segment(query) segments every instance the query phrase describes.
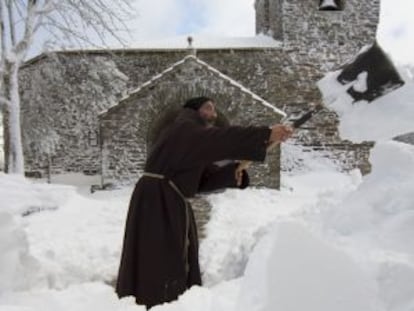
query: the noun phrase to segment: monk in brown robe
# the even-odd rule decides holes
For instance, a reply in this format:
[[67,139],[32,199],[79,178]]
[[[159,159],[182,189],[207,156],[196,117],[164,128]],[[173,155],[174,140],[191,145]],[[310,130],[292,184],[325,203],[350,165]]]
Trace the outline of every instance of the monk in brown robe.
[[214,101],[205,97],[198,97],[187,101],[183,109],[174,122],[161,133],[146,162],[145,172],[136,185],[131,198],[126,224],[123,248],[116,288],[119,297],[134,296],[137,303],[145,305],[149,308],[155,305],[174,300],[187,289],[194,285],[202,285],[198,257],[198,241],[195,221],[192,209],[187,199],[200,192],[229,187],[245,188],[248,184],[248,176],[246,171],[239,168],[237,162],[220,167],[211,164],[217,161],[230,159],[237,160],[264,161],[267,147],[272,144],[286,140],[292,133],[291,128],[283,125],[256,127],[242,127],[238,126],[216,127],[212,125],[217,117]]

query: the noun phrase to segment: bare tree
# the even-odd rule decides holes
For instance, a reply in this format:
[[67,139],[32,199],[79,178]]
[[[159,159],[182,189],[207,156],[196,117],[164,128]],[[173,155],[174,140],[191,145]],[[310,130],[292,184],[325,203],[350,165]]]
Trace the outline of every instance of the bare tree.
[[114,38],[119,42],[123,43],[119,33],[127,30],[125,20],[131,16],[132,9],[130,5],[130,0],[0,0],[0,107],[3,112],[5,136],[6,171],[10,173],[24,174],[24,161],[21,134],[20,113],[19,81],[18,77],[19,69],[34,41],[36,33],[41,29],[45,30],[55,42],[64,40],[78,46],[93,45],[105,46],[108,38]]

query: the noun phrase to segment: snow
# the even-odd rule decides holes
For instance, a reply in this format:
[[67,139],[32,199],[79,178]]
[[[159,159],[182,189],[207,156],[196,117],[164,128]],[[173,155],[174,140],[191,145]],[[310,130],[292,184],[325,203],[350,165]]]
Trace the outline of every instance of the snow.
[[275,227],[274,231],[261,241],[250,258],[241,289],[238,309],[256,311],[263,310],[275,310],[275,305],[281,310],[299,311],[303,310],[316,311],[333,310],[337,311],[360,310],[381,311],[376,300],[376,289],[374,281],[369,279],[357,264],[341,250],[330,245],[312,234],[305,227],[294,222],[282,223]]
[[[235,37],[225,37],[206,35],[183,35],[167,37],[159,40],[138,40],[133,43],[135,44],[128,44],[128,49],[185,49],[189,48],[188,37],[192,37],[193,39],[191,48],[198,49],[213,49],[230,48],[234,49],[265,48],[282,48],[282,41],[277,41],[271,37],[263,34],[260,34],[255,36]],[[125,46],[116,46],[112,45],[110,49],[125,49]],[[88,50],[96,50],[96,48]]]
[[[269,231],[273,222],[277,219],[289,216],[297,206],[291,202],[289,207],[281,208],[277,208],[284,206],[288,201],[293,202],[297,199],[294,196],[288,195],[282,199],[279,195],[279,191],[263,189],[253,189],[249,191],[228,191],[223,194],[212,195],[209,199],[213,207],[210,223],[206,227],[207,233],[207,237],[201,245],[200,252],[200,263],[205,269],[203,276],[204,283],[209,286],[217,284],[223,281],[230,280],[242,276],[244,270],[250,254],[257,241]],[[239,202],[234,205],[233,202]],[[255,205],[254,209],[250,208]]]
[[3,116],[1,111],[0,113],[0,170],[1,172],[4,168],[4,148],[3,125]]
[[367,91],[368,90],[367,81],[368,76],[368,72],[364,71],[357,76],[356,81],[353,86],[353,89],[358,92],[363,93]]
[[355,234],[369,236],[371,244],[375,242],[376,247],[387,250],[399,252],[414,257],[414,246],[410,238],[414,235],[414,208],[412,196],[414,185],[412,177],[414,173],[414,146],[393,141],[377,142],[371,154],[370,161],[373,166],[373,172],[364,179],[356,191],[347,197],[338,208],[324,222],[334,229],[346,235]]
[[65,291],[36,289],[29,293],[22,292],[8,293],[2,296],[2,305],[0,305],[0,310],[5,311],[57,311],[55,310],[68,311],[76,310],[83,311],[88,311],[92,310],[107,311],[115,310],[120,311],[145,311],[144,306],[136,306],[132,298],[126,298],[119,301],[112,288],[102,283],[86,283],[68,287]]
[[[397,134],[412,132],[412,82],[408,81],[405,86],[370,103],[350,101],[342,87],[332,82],[336,73],[331,73],[321,83],[326,105],[337,111],[340,117],[342,135],[357,141],[374,140],[375,144],[370,156],[373,172],[363,177],[359,171],[341,172],[337,165],[322,154],[301,149],[288,143],[282,147],[283,165],[287,170],[283,173],[281,190],[258,189],[230,190],[207,197],[213,205],[206,237],[200,244],[200,259],[205,287],[196,286],[187,291],[174,302],[154,307],[155,311],[252,311],[295,310],[324,311],[341,310],[414,311],[414,195],[414,145],[391,140]],[[90,183],[98,183],[95,178],[76,175],[54,176],[52,185],[31,181],[18,176],[0,174],[0,309],[16,311],[41,310],[85,311],[93,309],[105,311],[122,310],[145,310],[130,297],[118,300],[112,287],[117,273],[126,213],[132,187],[92,193],[88,191]]]

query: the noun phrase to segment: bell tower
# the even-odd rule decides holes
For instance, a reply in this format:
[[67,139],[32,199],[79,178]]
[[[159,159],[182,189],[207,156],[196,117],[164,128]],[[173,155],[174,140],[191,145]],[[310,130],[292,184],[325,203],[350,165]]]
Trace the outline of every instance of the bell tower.
[[282,4],[283,0],[256,0],[255,4],[256,16],[256,34],[265,34],[271,36],[277,40],[283,40],[283,30],[282,19],[283,15],[282,8]]
[[260,0],[256,0],[255,4],[256,14],[256,34],[262,33],[271,36],[275,39],[283,42],[284,49],[297,53],[298,60],[317,62],[326,62],[331,65],[341,64],[354,57],[364,45],[375,43],[377,28],[379,22],[380,0]]

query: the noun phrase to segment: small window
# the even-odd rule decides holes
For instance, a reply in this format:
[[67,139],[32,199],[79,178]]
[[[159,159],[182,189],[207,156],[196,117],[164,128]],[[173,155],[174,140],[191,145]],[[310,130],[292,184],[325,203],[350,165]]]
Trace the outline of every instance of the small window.
[[99,145],[99,139],[98,132],[96,131],[89,131],[88,136],[89,145],[93,147],[95,147]]
[[321,11],[339,11],[343,10],[343,0],[320,0],[319,9]]

